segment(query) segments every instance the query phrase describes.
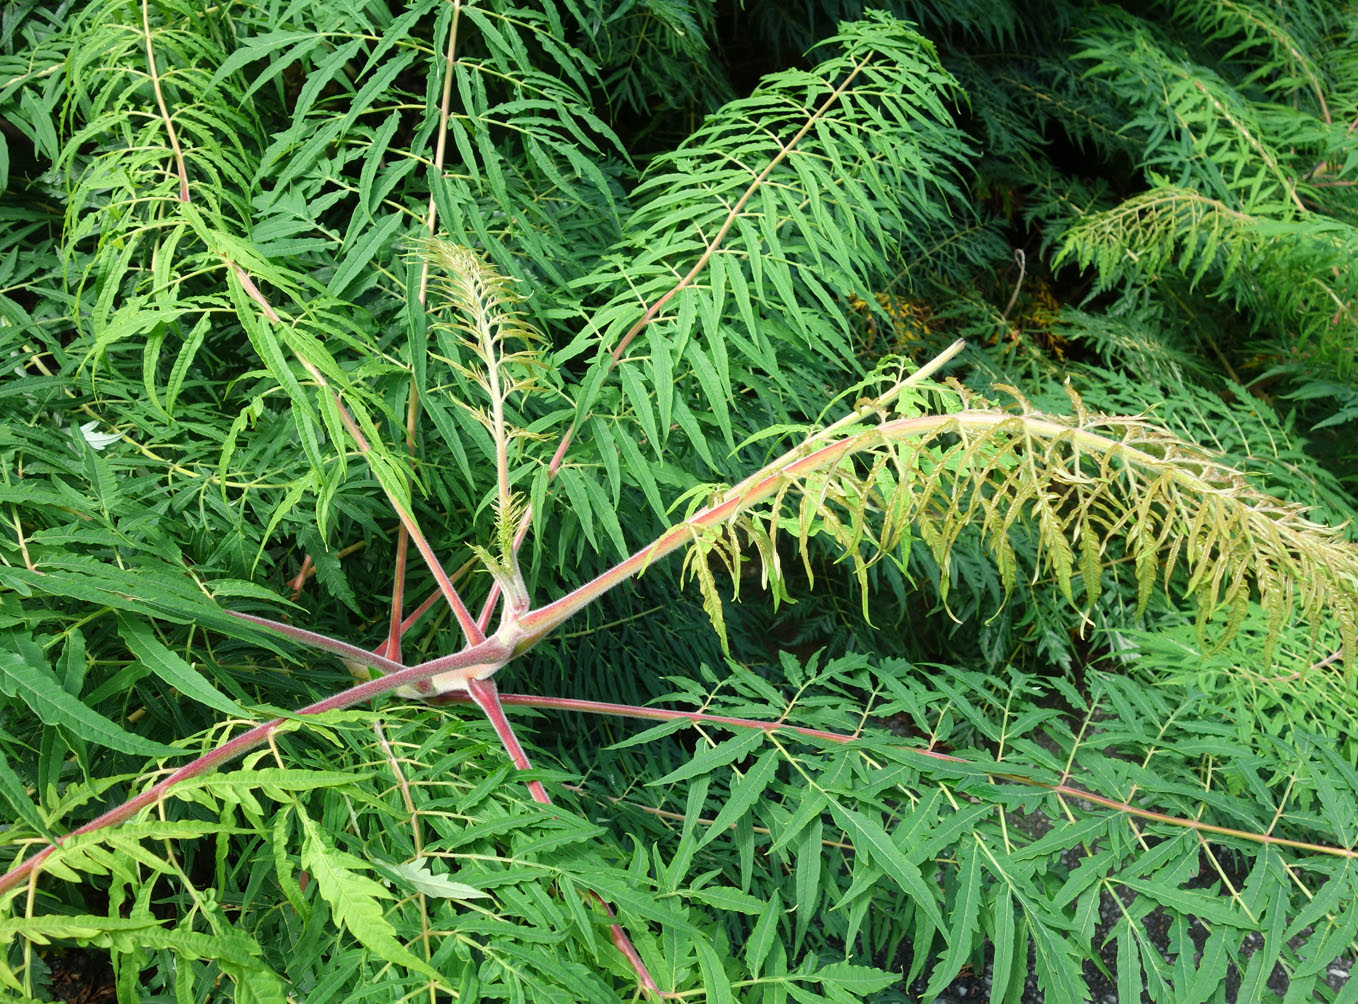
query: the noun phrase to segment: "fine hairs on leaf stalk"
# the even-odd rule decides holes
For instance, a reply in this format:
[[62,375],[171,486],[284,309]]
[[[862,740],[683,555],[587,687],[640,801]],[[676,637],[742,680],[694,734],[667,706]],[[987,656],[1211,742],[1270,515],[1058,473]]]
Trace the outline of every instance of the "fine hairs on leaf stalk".
[[[1355,945],[1358,568],[1337,414],[1314,402],[1315,365],[1342,390],[1352,376],[1355,72],[1350,11],[1181,1],[1140,12],[1066,4],[933,5],[923,27],[878,10],[836,26],[836,6],[761,4],[720,16],[690,0],[609,8],[495,0],[412,0],[394,5],[207,6],[176,0],[98,0],[53,12],[23,1],[0,30],[0,354],[17,376],[0,393],[0,800],[9,805],[0,985],[23,1001],[55,998],[63,946],[109,955],[119,1000],[507,1000],[878,1001],[987,987],[993,1002],[1091,1000],[1340,999],[1327,974]],[[737,51],[762,53],[753,87]]]

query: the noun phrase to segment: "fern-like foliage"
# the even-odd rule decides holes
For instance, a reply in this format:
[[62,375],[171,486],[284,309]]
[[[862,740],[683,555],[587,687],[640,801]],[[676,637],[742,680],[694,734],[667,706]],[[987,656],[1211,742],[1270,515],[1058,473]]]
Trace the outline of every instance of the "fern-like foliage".
[[998,1001],[1348,1000],[1337,977],[1354,955],[1358,582],[1353,457],[1358,31],[1347,4],[1172,1],[1126,9],[1066,3],[746,4],[653,0],[607,7],[541,0],[409,0],[398,5],[17,0],[0,17],[0,737],[2,993],[27,1002],[58,999],[63,951],[108,957],[118,1000],[505,1000],[882,1001],[982,994]]
[[[707,468],[725,474],[729,469],[707,445],[713,439],[735,450],[732,403],[750,387],[766,403],[797,393],[806,367],[850,369],[849,317],[841,290],[865,289],[884,279],[882,262],[908,249],[922,228],[947,217],[947,202],[959,195],[955,179],[966,145],[947,108],[956,88],[925,39],[896,22],[878,17],[824,43],[834,54],[809,71],[788,71],[768,77],[751,97],[727,104],[672,153],[656,158],[632,196],[635,207],[620,242],[581,283],[589,321],[555,357],[559,365],[598,347],[577,412],[595,407],[593,388],[620,363],[622,397],[610,386],[599,408],[630,413],[650,452],[664,449],[677,425]],[[695,391],[702,406],[694,409],[687,394],[670,390],[676,382]],[[785,420],[793,410],[775,406],[768,420]],[[633,343],[645,323],[646,341]]]
[[1084,35],[1079,56],[1133,113],[1123,130],[1138,138],[1150,188],[1115,207],[1086,216],[1065,234],[1063,253],[1084,266],[1099,256],[1101,283],[1124,278],[1154,282],[1166,276],[1166,267],[1234,302],[1254,328],[1286,335],[1286,354],[1334,367],[1349,380],[1355,334],[1347,262],[1354,248],[1348,197],[1342,194],[1353,166],[1348,118],[1335,119],[1330,107],[1352,108],[1351,85],[1326,73],[1319,60],[1329,15],[1317,9],[1282,22],[1266,9],[1237,3],[1212,10],[1191,3],[1177,14],[1211,43],[1230,42],[1220,74],[1147,25],[1124,18]]
[[1192,284],[1210,280],[1217,292],[1260,321],[1269,320],[1293,332],[1292,352],[1304,358],[1325,359],[1345,381],[1351,378],[1353,362],[1348,348],[1355,334],[1354,298],[1350,270],[1342,266],[1358,247],[1358,233],[1348,224],[1333,220],[1287,221],[1244,214],[1193,189],[1162,185],[1125,201],[1118,207],[1085,217],[1066,233],[1066,251],[1082,267],[1098,262],[1100,273],[1112,280],[1131,274],[1158,279],[1168,271],[1185,275]]
[[[1098,603],[1108,563],[1131,565],[1137,616],[1143,612],[1157,584],[1173,582],[1182,562],[1189,570],[1184,588],[1196,601],[1200,634],[1220,611],[1224,616],[1222,642],[1230,639],[1256,603],[1268,621],[1261,652],[1269,659],[1283,621],[1294,613],[1303,623],[1336,625],[1349,652],[1358,632],[1358,609],[1348,591],[1358,576],[1358,554],[1338,535],[1306,519],[1301,508],[1284,505],[1250,488],[1244,477],[1184,443],[1133,420],[1087,415],[1079,396],[1071,395],[1079,419],[1072,423],[1029,411],[1024,401],[1018,415],[976,406],[953,406],[936,418],[908,405],[907,414],[830,438],[824,432],[710,501],[706,511],[723,511],[720,529],[702,516],[702,543],[691,562],[715,619],[721,612],[704,556],[716,553],[738,583],[743,535],[753,540],[763,561],[763,579],[783,595],[779,532],[793,536],[810,575],[809,536],[828,535],[852,562],[868,617],[869,564],[899,551],[902,537],[918,535],[943,571],[943,599],[953,546],[965,527],[976,529],[993,557],[1007,593],[1020,573],[1051,580],[1071,603],[1078,583],[1085,607]],[[1011,536],[1019,525],[1033,540],[1024,569]],[[918,453],[915,441],[939,446]],[[895,401],[900,388],[892,388],[883,398]]]

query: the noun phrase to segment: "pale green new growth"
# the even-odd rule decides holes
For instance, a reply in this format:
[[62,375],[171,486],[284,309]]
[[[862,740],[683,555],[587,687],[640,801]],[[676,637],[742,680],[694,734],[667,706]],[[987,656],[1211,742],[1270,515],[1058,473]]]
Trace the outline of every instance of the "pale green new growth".
[[[879,419],[827,444],[816,436],[733,488],[720,491],[706,509],[689,520],[697,544],[686,565],[701,585],[705,606],[719,632],[724,630],[719,597],[704,558],[717,555],[738,584],[743,540],[753,543],[775,597],[785,597],[778,534],[793,535],[810,577],[809,537],[827,534],[852,564],[868,616],[868,568],[918,534],[943,571],[940,582],[946,598],[952,547],[968,527],[979,530],[1009,592],[1023,575],[1052,579],[1070,603],[1087,609],[1099,599],[1105,576],[1130,562],[1140,614],[1158,583],[1170,593],[1180,569],[1187,575],[1182,591],[1196,603],[1198,631],[1224,645],[1256,601],[1268,616],[1263,658],[1269,660],[1282,623],[1290,616],[1310,625],[1313,640],[1329,618],[1340,627],[1350,662],[1358,623],[1358,550],[1332,529],[1306,519],[1304,510],[1261,493],[1238,473],[1201,451],[1137,418],[1090,415],[1072,390],[1075,420],[1035,413],[1015,391],[1015,408],[1001,411],[964,392],[959,410],[936,416],[900,417],[881,404],[869,409]],[[1016,534],[1030,537],[1036,567],[1022,568],[1013,543]],[[724,512],[719,523],[704,516],[715,509]],[[882,396],[895,400],[899,385]]]
[[510,463],[519,461],[521,440],[535,438],[506,417],[512,398],[547,390],[536,380],[544,366],[536,349],[542,338],[518,309],[522,301],[511,280],[500,274],[481,256],[467,248],[433,238],[421,244],[422,251],[436,271],[435,289],[447,302],[446,310],[436,312],[434,326],[442,353],[433,355],[469,379],[489,403],[480,406],[456,394],[452,400],[474,416],[492,437],[496,458],[497,492],[494,500],[496,536],[494,554],[479,545],[473,548],[505,596],[502,617],[526,613],[531,601],[519,567],[515,538],[525,514],[527,501],[513,489]]

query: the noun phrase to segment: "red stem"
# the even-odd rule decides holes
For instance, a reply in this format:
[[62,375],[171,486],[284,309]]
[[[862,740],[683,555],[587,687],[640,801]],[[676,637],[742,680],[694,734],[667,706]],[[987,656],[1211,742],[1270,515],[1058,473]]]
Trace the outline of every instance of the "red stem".
[[[469,644],[475,645],[485,640],[485,635],[476,625],[456,589],[416,523],[413,516],[383,484],[383,490],[390,504],[412,539],[454,613]],[[359,452],[365,455],[372,449],[338,394],[331,389],[323,374],[305,357],[294,351],[296,358],[318,384],[330,394],[341,420],[352,437]],[[281,324],[279,316],[248,275],[237,263],[231,262],[231,266],[247,295],[259,305],[271,323]]]
[[[447,47],[440,113],[440,124],[434,161],[434,172],[441,175],[444,166],[454,60],[460,10],[460,0],[455,0]],[[402,618],[402,608],[409,533],[403,521],[397,540],[397,566],[394,577],[392,606],[389,631],[386,646],[389,654],[399,653],[402,636],[406,628]],[[412,369],[406,428],[408,448],[413,462],[416,450],[415,434],[420,405],[419,389],[416,385]],[[420,307],[426,307],[429,270],[427,257],[422,264],[417,296]],[[437,208],[432,191],[428,203],[426,228],[430,238],[436,235]],[[484,637],[485,623],[478,623],[478,627]],[[426,352],[426,346],[420,345],[417,351]]]
[[[1358,849],[1311,843],[1226,827],[1145,809],[1063,783],[1048,782],[1023,775],[986,770],[991,780],[1017,783],[1047,790],[1059,796],[1084,801],[1140,819],[1261,844],[1285,847],[1358,861]],[[715,715],[702,712],[681,711],[584,700],[517,694],[501,694],[500,703],[540,709],[553,709],[664,721],[682,719],[740,728],[755,728],[769,733],[786,732],[843,744],[855,741],[860,736],[791,726],[781,721],[772,722]],[[932,760],[974,766],[974,761],[926,748],[899,746],[903,751]],[[462,693],[446,693],[430,700],[438,704],[472,699]]]
[[[485,714],[495,731],[516,769],[523,771],[532,770],[532,765],[505,714],[498,695],[498,688],[492,679],[480,680],[469,679],[467,683],[469,696]],[[535,802],[547,805],[553,804],[540,781],[532,780],[527,785]]]
[[[724,498],[664,532],[661,536],[620,563],[564,596],[523,616],[519,621],[525,639],[516,647],[516,653],[525,651],[561,623],[615,587],[692,540],[695,530],[717,524],[771,495],[783,484],[834,462],[863,442],[866,434],[884,439],[934,427],[953,420],[951,416],[921,416],[887,422],[866,433],[845,437],[774,469],[766,468],[724,493]],[[1007,420],[1008,416],[996,416],[995,421]]]
[[381,650],[382,654],[397,660],[401,659],[401,644],[404,632],[403,606],[408,554],[409,533],[403,523],[399,526],[396,550],[388,633]]
[[[531,763],[504,712],[497,686],[491,679],[482,680],[468,679],[467,699],[475,702],[485,714],[517,770],[531,770]],[[654,995],[661,997],[674,996],[661,991],[621,925],[615,922],[610,925],[611,940],[628,961],[643,988]],[[540,804],[551,805],[552,801],[540,781],[532,780],[527,785],[534,800]],[[617,916],[597,892],[590,890],[590,894],[611,920]]]

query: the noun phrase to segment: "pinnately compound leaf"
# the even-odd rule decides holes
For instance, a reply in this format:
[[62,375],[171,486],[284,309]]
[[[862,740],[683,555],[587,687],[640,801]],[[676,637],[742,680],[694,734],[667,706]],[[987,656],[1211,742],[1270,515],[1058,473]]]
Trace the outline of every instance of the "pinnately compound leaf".
[[328,845],[317,826],[308,817],[299,814],[305,832],[302,851],[302,864],[315,879],[321,895],[329,905],[335,920],[365,947],[388,962],[418,972],[442,985],[443,976],[416,956],[396,939],[394,926],[386,919],[380,900],[392,898],[392,894],[377,882],[360,873],[368,867],[361,860]]

